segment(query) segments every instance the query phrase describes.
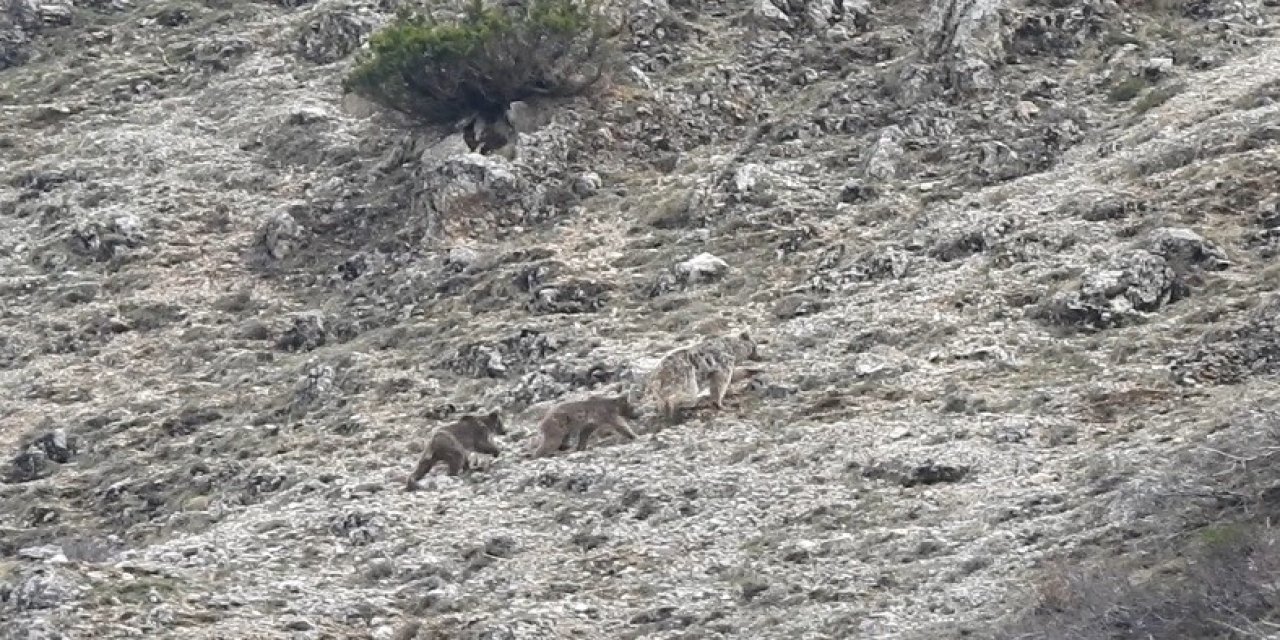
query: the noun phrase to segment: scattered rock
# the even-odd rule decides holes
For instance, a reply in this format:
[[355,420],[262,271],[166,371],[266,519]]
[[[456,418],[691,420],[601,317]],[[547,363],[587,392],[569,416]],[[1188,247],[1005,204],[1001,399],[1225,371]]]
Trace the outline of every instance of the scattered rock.
[[309,311],[294,314],[290,316],[290,325],[277,340],[276,347],[285,351],[310,351],[324,345],[327,339],[324,316],[319,311]]
[[[896,279],[905,277],[910,273],[913,257],[905,251],[890,246],[869,251],[856,258],[846,274],[852,281],[863,281],[887,279]],[[945,255],[954,255],[948,251]],[[936,252],[939,245],[935,245]]]
[[879,197],[879,190],[874,186],[861,179],[850,179],[843,186],[839,198],[839,202],[850,204],[874,201]]
[[753,2],[747,13],[749,22],[763,28],[774,30],[788,30],[794,27],[802,27],[819,34],[827,32],[832,26],[843,21],[851,23],[857,30],[865,30],[869,25],[871,12],[868,0],[760,0]]
[[384,527],[379,515],[371,512],[356,511],[331,518],[328,527],[329,532],[336,536],[344,538],[351,544],[363,546],[382,539],[385,534]]
[[759,397],[771,400],[779,400],[793,396],[799,391],[796,387],[779,384],[770,381],[768,377],[758,374],[752,377],[745,387],[746,391]]
[[263,227],[261,237],[269,256],[277,260],[282,260],[293,253],[301,244],[303,237],[303,229],[289,212],[281,210],[271,215]]
[[309,363],[304,374],[295,386],[289,404],[289,414],[296,416],[301,415],[312,409],[322,405],[336,393],[336,369],[331,365],[320,363]]
[[18,550],[17,555],[19,558],[38,561],[46,561],[55,563],[66,562],[67,559],[61,547],[57,545],[42,545],[44,546],[22,548]]
[[626,6],[617,18],[625,21],[626,26],[632,37],[632,43],[642,47],[656,40],[660,42],[668,39],[668,35],[676,33],[679,29],[679,19],[672,10],[667,0],[641,0]]
[[580,197],[585,198],[595,194],[602,187],[602,181],[599,175],[594,172],[588,171],[578,176],[574,181],[572,189],[574,193]]
[[894,124],[882,130],[874,145],[869,150],[863,165],[863,174],[868,178],[882,182],[892,181],[898,177],[901,164],[905,153],[901,143],[906,136],[902,130]]
[[583,531],[574,534],[570,541],[574,545],[583,551],[590,551],[598,548],[604,545],[610,540],[609,536],[597,533]]
[[541,286],[532,291],[531,298],[526,306],[530,312],[538,315],[547,314],[579,314],[599,311],[605,307],[609,300],[609,295],[614,289],[613,285],[581,279],[569,279],[564,281]]
[[766,581],[762,579],[748,579],[741,582],[740,586],[741,592],[741,598],[745,601],[749,602],[770,588],[770,584]]
[[70,25],[73,20],[73,4],[68,0],[7,0],[0,3],[0,70],[24,64],[30,58],[28,50],[32,38],[47,28]]
[[778,195],[778,188],[782,186],[784,182],[781,177],[761,165],[748,163],[738,168],[733,177],[733,193],[739,200],[762,206],[768,206],[776,202]]
[[965,478],[970,471],[968,466],[938,464],[930,461],[917,465],[909,465],[895,462],[879,463],[870,466],[862,471],[862,476],[869,479],[893,482],[905,487],[958,482]]
[[468,153],[448,157],[441,162],[423,156],[424,175],[420,179],[422,186],[420,201],[428,203],[433,232],[445,237],[487,235],[499,229],[525,223],[526,204],[521,197],[528,192],[523,181],[518,179],[509,161],[500,156]]
[[1280,374],[1280,294],[1273,294],[1270,298],[1251,311],[1246,319],[1234,326],[1210,332],[1197,344],[1171,357],[1170,372],[1174,382],[1185,385],[1214,385],[1237,384],[1257,376],[1272,376]]
[[229,71],[235,64],[241,61],[254,51],[256,45],[250,40],[245,38],[233,36],[212,35],[202,39],[189,49],[185,47],[177,54],[186,58],[199,67],[210,71],[223,72]]
[[1105,329],[1129,325],[1143,321],[1145,315],[1186,296],[1186,287],[1163,258],[1143,250],[1135,250],[1114,257],[1106,267],[1085,274],[1076,291],[1056,295],[1049,301],[1031,313],[1035,316],[1050,323],[1093,329]]
[[523,329],[520,332],[495,343],[476,342],[465,345],[458,350],[456,354],[447,360],[446,367],[462,375],[477,378],[503,378],[540,362],[561,348],[561,341],[555,337],[535,330]]
[[73,252],[102,261],[106,261],[118,257],[124,248],[137,248],[147,239],[136,216],[123,215],[115,217],[105,224],[94,221],[84,222],[73,228],[69,233],[68,242]]
[[771,0],[753,0],[748,11],[747,15],[751,23],[767,29],[778,30],[786,30],[792,26],[791,18]]
[[509,536],[494,536],[485,541],[484,546],[484,553],[493,556],[506,559],[514,556],[517,550],[518,546],[515,540]]
[[56,471],[57,465],[71,462],[77,452],[77,442],[75,438],[69,437],[63,429],[56,429],[38,437],[25,446],[21,452],[11,459],[3,479],[5,483],[24,483],[50,476]]
[[167,419],[160,425],[167,435],[175,437],[191,434],[201,427],[222,419],[223,415],[218,409],[210,407],[197,407],[189,406],[184,408],[175,416]]
[[171,28],[181,26],[190,22],[193,17],[189,9],[181,6],[168,6],[161,8],[150,16],[150,19],[155,21],[156,24]]
[[482,257],[479,251],[467,246],[455,246],[450,249],[446,257],[444,265],[446,270],[457,273],[462,272],[466,272],[475,268],[479,265]]
[[663,605],[643,611],[634,615],[630,620],[631,625],[645,625],[657,630],[675,630],[689,627],[698,621],[698,616],[680,611],[679,607],[668,605]]
[[11,579],[11,590],[6,607],[18,612],[55,609],[80,597],[88,590],[73,573],[47,565],[21,567]]
[[730,269],[728,263],[722,259],[712,254],[704,252],[677,264],[674,269],[684,283],[693,284],[717,281]]
[[931,0],[921,28],[922,49],[927,59],[940,66],[940,79],[945,87],[962,93],[990,91],[996,87],[995,69],[1005,58],[1002,16],[1007,4],[1006,0]]
[[1151,232],[1147,240],[1146,247],[1149,252],[1162,258],[1171,265],[1180,265],[1183,272],[1190,267],[1200,267],[1210,270],[1221,270],[1229,267],[1230,263],[1224,251],[1187,228],[1160,228]]
[[29,37],[23,30],[13,27],[5,28],[0,25],[0,70],[18,66],[25,63],[29,57],[28,50]]
[[32,445],[40,448],[48,459],[61,464],[69,463],[77,452],[77,439],[68,436],[64,429],[56,429],[41,436],[34,441]]
[[344,281],[350,281],[355,280],[367,273],[372,269],[376,261],[376,259],[368,254],[362,253],[358,253],[349,257],[337,266],[336,270]]
[[577,473],[565,476],[555,472],[544,472],[529,479],[527,484],[544,488],[552,488],[571,493],[587,493],[593,486],[599,478],[588,473]]
[[794,294],[785,297],[776,302],[773,307],[773,316],[784,320],[819,312],[825,308],[823,301],[815,297],[802,294]]
[[343,59],[359,48],[365,38],[372,30],[374,25],[368,18],[349,10],[330,10],[322,12],[299,29],[296,44],[296,52],[303,58],[317,64],[328,64]]
[[514,629],[510,625],[491,623],[482,625],[467,635],[468,639],[474,638],[474,640],[514,640],[518,637]]

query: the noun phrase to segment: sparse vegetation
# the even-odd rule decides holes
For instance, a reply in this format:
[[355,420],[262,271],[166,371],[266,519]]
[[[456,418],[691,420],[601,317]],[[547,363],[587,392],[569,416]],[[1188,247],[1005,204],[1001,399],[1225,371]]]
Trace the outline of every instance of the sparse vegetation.
[[1148,81],[1140,75],[1132,75],[1118,82],[1109,89],[1107,96],[1108,100],[1113,103],[1126,102],[1134,99],[1146,89],[1149,85]]
[[[1273,580],[1280,568],[1280,534],[1274,529],[1276,478],[1274,460],[1280,453],[1280,431],[1265,421],[1257,425],[1244,420],[1230,432],[1232,444],[1198,447],[1182,461],[1182,472],[1150,497],[1155,501],[1138,508],[1169,519],[1162,524],[1152,524],[1154,534],[1171,542],[1136,553],[1108,557],[1095,564],[1071,564],[1047,568],[1033,585],[1036,596],[1032,607],[995,637],[1025,640],[1078,640],[1214,638],[1244,640],[1276,637],[1280,632],[1280,591]],[[1097,482],[1110,474],[1102,471]]]
[[1132,108],[1135,113],[1140,115],[1160,106],[1179,93],[1184,87],[1180,84],[1173,84],[1166,86],[1153,88],[1145,93],[1142,97],[1135,102]]
[[1091,570],[1061,568],[1050,572],[1036,587],[1037,606],[1001,637],[1042,640],[1073,639],[1079,640],[1204,638],[1245,639],[1274,637],[1280,630],[1280,593],[1275,589],[1273,577],[1280,568],[1280,538],[1273,529],[1247,523],[1206,527],[1184,543],[1178,559],[1168,558],[1155,568],[1145,569],[1135,561],[1110,562],[1108,568]]
[[470,114],[498,114],[512,102],[538,96],[564,97],[584,93],[602,77],[608,66],[606,35],[601,22],[594,16],[592,0],[534,0],[517,9],[485,7],[480,0],[471,0],[457,22],[442,22],[422,13],[401,13],[392,24],[371,37],[370,46],[346,81],[345,87],[383,106],[433,124],[449,123]]

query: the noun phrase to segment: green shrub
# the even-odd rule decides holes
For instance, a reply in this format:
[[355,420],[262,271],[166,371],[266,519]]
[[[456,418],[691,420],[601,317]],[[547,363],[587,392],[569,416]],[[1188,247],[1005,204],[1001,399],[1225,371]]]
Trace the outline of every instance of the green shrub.
[[1149,86],[1149,82],[1140,75],[1135,74],[1127,77],[1113,85],[1109,90],[1107,96],[1108,100],[1114,103],[1125,102],[1129,101],[1135,98],[1144,90]]
[[508,9],[485,7],[480,0],[470,0],[457,22],[439,22],[424,14],[401,13],[392,24],[372,36],[369,49],[362,53],[344,87],[378,104],[435,124],[449,123],[477,113],[491,116],[501,113],[511,102],[537,96],[565,97],[585,92],[605,73],[607,62],[603,25],[592,13],[592,0],[530,0],[521,7]]

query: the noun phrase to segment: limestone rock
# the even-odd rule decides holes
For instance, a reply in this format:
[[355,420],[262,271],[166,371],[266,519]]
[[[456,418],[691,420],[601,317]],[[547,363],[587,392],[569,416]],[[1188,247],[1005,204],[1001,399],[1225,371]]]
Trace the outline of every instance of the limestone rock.
[[1171,376],[1176,383],[1187,385],[1206,384],[1217,385],[1241,383],[1255,376],[1274,376],[1280,373],[1280,294],[1272,294],[1254,309],[1242,320],[1229,327],[1208,333],[1198,343],[1174,355],[1170,368]]
[[890,181],[898,177],[904,153],[902,142],[905,137],[903,130],[894,124],[882,130],[875,143],[868,152],[863,165],[863,174],[868,178],[879,181]]
[[996,87],[995,68],[1002,63],[1004,52],[1002,13],[1008,0],[931,0],[922,25],[923,40],[921,47],[926,58],[940,65],[946,85],[961,92],[980,92],[992,90]]
[[1201,267],[1210,270],[1222,270],[1230,266],[1230,262],[1225,253],[1220,248],[1189,229],[1183,228],[1164,227],[1153,230],[1148,236],[1146,245],[1148,251],[1163,258],[1171,264]]
[[707,252],[703,252],[677,264],[674,271],[681,277],[684,282],[691,284],[714,281],[723,276],[729,269],[729,264],[721,258]]
[[105,223],[92,220],[83,221],[72,228],[67,240],[72,252],[91,257],[97,260],[106,261],[121,255],[126,249],[139,247],[145,242],[146,236],[137,217],[130,215],[115,216]]
[[289,406],[290,414],[297,416],[322,405],[335,394],[337,387],[336,378],[337,372],[334,366],[316,361],[308,363],[304,373],[295,384]]
[[861,179],[851,178],[844,183],[838,200],[843,203],[850,204],[873,201],[879,196],[878,189],[874,186]]
[[587,171],[581,174],[575,179],[572,188],[574,193],[580,197],[588,197],[595,194],[601,188],[602,182],[600,176],[594,172]]
[[1116,327],[1140,322],[1145,315],[1185,296],[1186,288],[1175,272],[1163,258],[1143,250],[1133,250],[1114,257],[1104,268],[1092,271],[1085,275],[1076,291],[1057,295],[1038,312],[1042,318],[1057,323],[1097,329]]
[[501,156],[467,153],[448,157],[437,164],[424,156],[423,197],[428,204],[433,230],[447,236],[467,230],[491,232],[497,228],[517,224],[523,220],[525,207],[522,197],[525,193],[524,182],[517,177],[510,162]]
[[301,27],[297,36],[296,49],[301,57],[317,64],[329,64],[342,59],[354,52],[373,28],[373,23],[367,18],[349,10],[328,10],[322,12],[316,17]]
[[562,346],[556,337],[537,331],[527,329],[496,342],[473,342],[462,346],[446,362],[447,367],[463,375],[478,378],[503,378],[514,372],[518,372],[539,363]]
[[531,297],[526,306],[534,314],[575,314],[595,312],[604,308],[608,303],[609,295],[613,288],[611,284],[579,278],[572,278],[539,286],[531,292]]
[[795,27],[801,27],[816,33],[825,33],[834,25],[843,21],[849,22],[859,31],[867,28],[871,14],[870,3],[865,0],[762,0],[753,4],[747,15],[754,24],[774,30],[785,30]]
[[29,49],[32,38],[47,28],[69,25],[73,18],[73,6],[69,0],[0,0],[0,70],[24,64],[30,57]]
[[752,23],[764,28],[776,30],[784,30],[792,27],[792,22],[785,11],[781,9],[771,0],[754,0],[748,10],[748,17]]
[[464,272],[476,268],[480,264],[482,257],[479,251],[471,247],[465,246],[455,246],[450,249],[445,259],[444,265],[447,270],[455,272]]
[[277,341],[277,347],[286,351],[310,351],[324,345],[327,340],[326,324],[323,314],[317,311],[308,311],[292,315],[289,320],[289,325]]
[[303,228],[288,210],[280,210],[271,215],[262,228],[261,239],[269,256],[276,260],[281,260],[287,257],[300,247],[303,237]]
[[862,476],[870,479],[891,481],[905,487],[943,483],[954,483],[963,480],[971,470],[967,465],[940,464],[930,460],[920,464],[906,464],[898,462],[889,462],[872,465],[862,471]]
[[27,566],[12,575],[7,607],[20,612],[26,611],[54,609],[83,595],[87,589],[78,577],[68,570],[48,565]]

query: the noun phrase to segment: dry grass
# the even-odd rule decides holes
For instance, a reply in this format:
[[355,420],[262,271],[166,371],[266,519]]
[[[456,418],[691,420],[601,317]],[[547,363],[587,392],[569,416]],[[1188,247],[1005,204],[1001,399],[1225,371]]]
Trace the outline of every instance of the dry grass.
[[1169,557],[1154,568],[1139,559],[1112,560],[1099,569],[1082,569],[1063,566],[1050,571],[1035,585],[1036,603],[1022,618],[995,636],[999,638],[1033,640],[1080,640],[1210,638],[1237,639],[1272,638],[1280,631],[1280,596],[1272,579],[1280,567],[1280,532],[1259,524],[1227,524],[1207,527],[1190,536],[1179,548],[1166,551]]
[[1272,526],[1280,477],[1280,423],[1271,415],[1239,415],[1231,421],[1237,423],[1214,434],[1212,443],[1194,446],[1160,488],[1140,500],[1153,502],[1140,508],[1157,516],[1147,535],[1126,544],[1126,553],[1103,552],[1091,563],[1066,562],[1045,568],[1032,584],[1034,599],[1030,606],[997,633],[996,638],[1027,640],[1080,640],[1212,638],[1231,639],[1275,638],[1280,632],[1280,591],[1273,577],[1280,572],[1280,532]]

